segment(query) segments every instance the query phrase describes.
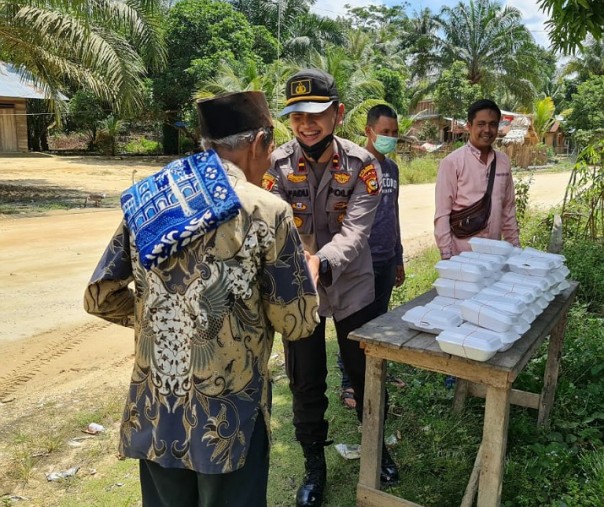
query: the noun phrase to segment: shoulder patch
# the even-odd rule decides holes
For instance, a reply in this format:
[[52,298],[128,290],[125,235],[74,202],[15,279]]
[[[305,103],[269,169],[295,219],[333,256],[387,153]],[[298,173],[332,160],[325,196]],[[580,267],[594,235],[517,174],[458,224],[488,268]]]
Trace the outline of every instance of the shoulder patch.
[[379,193],[380,188],[377,173],[374,164],[371,163],[365,166],[359,173],[359,177],[365,184],[368,195],[375,195]]
[[263,175],[262,182],[262,188],[270,192],[274,187],[276,183],[276,178],[268,172]]

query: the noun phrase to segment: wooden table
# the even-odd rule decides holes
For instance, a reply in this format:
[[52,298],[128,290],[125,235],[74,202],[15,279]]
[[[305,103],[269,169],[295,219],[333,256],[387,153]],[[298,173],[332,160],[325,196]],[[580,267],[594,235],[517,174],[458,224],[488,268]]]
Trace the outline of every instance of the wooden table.
[[[351,339],[360,341],[367,358],[359,483],[357,487],[357,506],[370,507],[403,506],[411,507],[419,505],[380,491],[379,480],[383,431],[383,413],[385,398],[386,361],[393,361],[452,376],[458,379],[453,409],[460,410],[467,394],[486,398],[482,441],[461,506],[470,506],[478,489],[477,507],[500,507],[503,471],[506,446],[510,403],[538,409],[538,424],[546,424],[552,407],[557,381],[568,310],[574,298],[579,283],[571,282],[570,287],[557,296],[532,324],[530,329],[508,350],[497,354],[488,362],[479,362],[442,352],[433,335],[412,330],[401,320],[401,316],[412,307],[425,304],[436,295],[431,291],[369,322],[349,335]],[[512,384],[548,335],[550,336],[547,361],[542,392],[537,394],[512,389]]]

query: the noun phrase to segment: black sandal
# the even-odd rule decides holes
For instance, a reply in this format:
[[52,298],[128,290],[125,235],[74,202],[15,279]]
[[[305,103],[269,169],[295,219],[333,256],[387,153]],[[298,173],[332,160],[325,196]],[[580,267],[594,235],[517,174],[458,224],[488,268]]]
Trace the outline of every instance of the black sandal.
[[356,409],[356,401],[354,398],[354,391],[351,387],[343,389],[340,394],[340,399],[343,406],[347,409]]

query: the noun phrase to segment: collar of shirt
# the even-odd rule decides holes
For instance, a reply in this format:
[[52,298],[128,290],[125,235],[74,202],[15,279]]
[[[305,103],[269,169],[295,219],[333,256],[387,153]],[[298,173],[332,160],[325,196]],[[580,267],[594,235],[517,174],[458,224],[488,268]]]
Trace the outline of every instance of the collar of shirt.
[[[466,145],[472,155],[482,164],[484,164],[481,159],[481,151],[477,148],[471,144],[472,143],[468,141]],[[491,146],[487,160],[487,164],[486,165],[490,164],[494,155],[494,150]]]

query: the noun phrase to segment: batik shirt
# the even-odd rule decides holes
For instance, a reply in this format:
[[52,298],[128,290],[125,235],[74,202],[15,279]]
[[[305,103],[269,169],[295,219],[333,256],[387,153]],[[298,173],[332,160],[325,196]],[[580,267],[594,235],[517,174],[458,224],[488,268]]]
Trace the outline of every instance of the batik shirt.
[[291,207],[278,198],[247,182],[243,173],[230,163],[226,165],[230,181],[242,204],[239,215],[191,243],[182,250],[148,271],[140,264],[132,236],[124,224],[118,228],[95,271],[85,293],[85,310],[114,323],[133,326],[135,333],[135,363],[121,427],[119,452],[126,457],[151,460],[167,468],[182,468],[209,474],[226,473],[244,466],[257,415],[261,409],[269,434],[271,393],[268,365],[275,330],[289,341],[311,335],[317,322],[318,301],[294,222]]

